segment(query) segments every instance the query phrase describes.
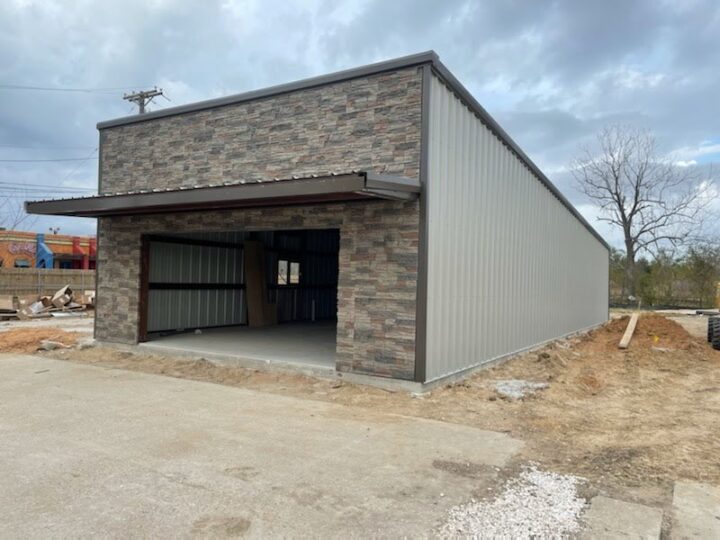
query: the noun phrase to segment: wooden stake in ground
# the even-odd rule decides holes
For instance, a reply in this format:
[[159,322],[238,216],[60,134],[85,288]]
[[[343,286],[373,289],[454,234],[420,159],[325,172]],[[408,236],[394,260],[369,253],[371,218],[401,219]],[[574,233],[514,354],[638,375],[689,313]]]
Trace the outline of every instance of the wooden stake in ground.
[[619,344],[619,349],[627,349],[629,345],[635,329],[639,317],[639,313],[635,312],[631,317],[627,327],[621,340]]

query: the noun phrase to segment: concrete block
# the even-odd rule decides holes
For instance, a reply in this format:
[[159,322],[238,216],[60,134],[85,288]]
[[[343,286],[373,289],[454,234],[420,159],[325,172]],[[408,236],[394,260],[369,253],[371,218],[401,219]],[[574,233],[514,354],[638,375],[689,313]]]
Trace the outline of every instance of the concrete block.
[[677,481],[675,485],[673,495],[673,510],[674,524],[669,537],[678,539],[691,538],[720,538],[720,487],[695,482]]
[[659,538],[661,533],[663,513],[660,509],[601,496],[597,496],[592,499],[590,507],[584,516],[586,527],[585,531],[581,534],[581,538],[588,539],[641,539],[646,540]]

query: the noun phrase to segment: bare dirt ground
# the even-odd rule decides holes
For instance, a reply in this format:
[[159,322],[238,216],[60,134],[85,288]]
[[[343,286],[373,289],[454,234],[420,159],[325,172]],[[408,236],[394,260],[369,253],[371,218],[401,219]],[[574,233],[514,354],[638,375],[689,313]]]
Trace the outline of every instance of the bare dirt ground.
[[78,340],[87,336],[87,334],[82,332],[72,332],[57,328],[40,326],[41,327],[32,327],[18,328],[0,332],[0,352],[13,353],[33,353],[37,351],[41,341],[45,340],[57,342],[69,347],[76,345]]
[[[42,353],[76,362],[211,382],[434,419],[508,433],[527,442],[517,462],[532,461],[551,471],[578,475],[589,480],[593,488],[615,497],[653,505],[668,505],[672,496],[672,483],[679,478],[720,485],[720,352],[714,351],[702,337],[690,334],[679,323],[659,315],[643,314],[629,349],[621,352],[617,347],[629,317],[615,318],[605,326],[585,336],[559,342],[478,373],[463,382],[443,387],[421,397],[293,374],[263,372],[252,369],[219,366],[204,360],[199,361],[126,352],[107,347]],[[550,387],[522,400],[508,401],[500,398],[493,388],[494,380],[517,379],[548,383]],[[0,350],[14,346],[11,337],[15,330],[3,334]],[[683,321],[698,335],[702,319]]]
[[707,335],[707,331],[708,317],[695,315],[680,315],[674,314],[667,316],[667,318],[680,324],[690,335],[700,338],[705,338]]

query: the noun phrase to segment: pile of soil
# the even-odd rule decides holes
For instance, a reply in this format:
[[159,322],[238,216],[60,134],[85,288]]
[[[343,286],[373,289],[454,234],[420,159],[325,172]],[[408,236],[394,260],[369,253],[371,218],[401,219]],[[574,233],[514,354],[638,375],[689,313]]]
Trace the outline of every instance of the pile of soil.
[[75,345],[79,339],[86,335],[76,332],[68,332],[61,329],[48,327],[40,327],[38,328],[18,328],[0,332],[0,353],[33,353],[38,350],[41,341],[46,340],[55,341],[67,346],[71,347]]
[[[639,350],[648,350],[654,348],[691,350],[697,347],[697,340],[690,335],[680,324],[660,315],[650,313],[641,315],[630,343],[630,349]],[[626,315],[611,321],[602,328],[591,333],[582,340],[586,350],[598,351],[603,350],[617,352],[619,343],[631,318]]]

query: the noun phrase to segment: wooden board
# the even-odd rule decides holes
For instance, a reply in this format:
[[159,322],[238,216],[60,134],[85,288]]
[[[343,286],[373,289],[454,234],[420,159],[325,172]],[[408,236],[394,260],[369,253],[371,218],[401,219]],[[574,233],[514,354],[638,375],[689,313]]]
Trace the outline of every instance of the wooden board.
[[14,299],[13,295],[0,295],[0,310],[5,312],[10,311],[14,312],[16,308],[15,309]]
[[265,273],[265,251],[262,242],[246,240],[244,244],[244,260],[248,321],[248,325],[252,327],[259,327],[277,324],[277,310],[275,304],[270,304],[267,300],[267,287]]
[[632,315],[624,334],[619,344],[619,349],[627,349],[629,345],[636,327],[639,316],[637,312]]

